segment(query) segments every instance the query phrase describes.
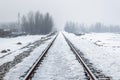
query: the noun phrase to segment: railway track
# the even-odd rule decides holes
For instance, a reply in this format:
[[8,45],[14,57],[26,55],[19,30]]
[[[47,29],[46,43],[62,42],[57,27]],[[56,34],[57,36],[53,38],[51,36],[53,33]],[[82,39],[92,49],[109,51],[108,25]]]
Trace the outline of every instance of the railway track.
[[31,68],[26,75],[23,80],[32,80],[32,76],[33,77],[35,72],[44,58],[46,55],[48,51],[54,42],[58,35],[58,33],[53,40],[42,53],[39,57]]
[[[109,78],[104,78],[98,79],[94,74],[89,68],[84,61],[76,49],[73,45],[67,38],[63,33],[63,35],[64,37],[69,46],[75,55],[76,55],[76,59],[77,59],[79,63],[81,63],[83,67],[85,72],[87,75],[86,75],[88,80],[112,80]],[[40,65],[40,64],[46,55],[48,51],[56,39],[58,35],[58,33],[55,38],[53,40],[43,52],[34,64],[31,68],[26,75],[23,80],[32,80],[32,78],[33,78],[36,71]]]
[[[70,47],[72,51],[73,51],[76,56],[76,57],[79,62],[80,63],[81,63],[84,68],[85,72],[86,72],[86,76],[88,76],[88,80],[111,80],[111,77],[104,77],[106,76],[102,77],[104,76],[101,77],[102,76],[100,75],[96,77],[96,74],[95,76],[93,71],[92,73],[92,71],[87,65],[80,54],[79,53],[72,43],[68,40],[66,36],[62,33],[66,41]],[[99,76],[100,76],[100,77],[99,77]]]
[[72,51],[73,51],[77,58],[78,61],[80,61],[78,62],[82,64],[86,72],[88,77],[89,77],[89,80],[98,80],[88,67],[82,59],[78,52],[77,51],[72,44],[66,37],[63,33],[63,35],[66,41],[70,47]]

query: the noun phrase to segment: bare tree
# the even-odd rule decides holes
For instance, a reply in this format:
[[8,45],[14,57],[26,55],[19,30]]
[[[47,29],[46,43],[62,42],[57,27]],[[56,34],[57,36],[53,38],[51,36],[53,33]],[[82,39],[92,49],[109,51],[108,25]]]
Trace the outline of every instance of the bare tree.
[[33,12],[29,12],[27,16],[27,20],[25,16],[23,16],[22,21],[23,30],[28,33],[31,34],[47,34],[51,32],[53,28],[53,22],[52,18],[49,14],[49,13],[44,14],[46,15],[40,14],[38,11],[34,14]]

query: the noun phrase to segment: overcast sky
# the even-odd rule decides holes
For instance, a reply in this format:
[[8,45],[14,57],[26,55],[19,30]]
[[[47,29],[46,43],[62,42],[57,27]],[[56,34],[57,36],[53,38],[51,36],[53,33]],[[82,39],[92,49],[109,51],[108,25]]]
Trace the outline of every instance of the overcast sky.
[[19,12],[22,14],[20,15],[28,13],[30,11],[39,11],[43,13],[50,12],[50,13],[53,17],[55,21],[56,26],[61,27],[63,27],[66,21],[73,21],[81,23],[85,23],[89,24],[97,22],[102,22],[106,24],[119,24],[120,26],[120,0],[0,0],[0,22],[7,22],[16,21],[17,19],[17,13]]

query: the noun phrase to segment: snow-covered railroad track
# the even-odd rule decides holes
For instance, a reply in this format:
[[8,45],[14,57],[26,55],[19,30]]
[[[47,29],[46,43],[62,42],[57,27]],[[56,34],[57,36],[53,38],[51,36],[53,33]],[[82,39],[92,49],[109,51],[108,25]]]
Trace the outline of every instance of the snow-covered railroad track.
[[42,53],[39,58],[38,58],[34,64],[28,72],[23,80],[31,80],[34,75],[35,72],[38,68],[40,64],[46,55],[48,51],[54,42],[58,35],[58,33],[55,38],[53,40]]
[[[59,34],[59,35],[58,39],[56,34],[56,36],[53,40],[43,52],[40,56],[39,58],[34,64],[31,68],[26,75],[23,80],[40,80],[38,79],[45,80],[110,80],[110,79],[106,77],[99,79],[101,78],[96,77],[93,72],[86,64],[74,46],[65,36],[66,35]],[[51,45],[54,43],[56,45]],[[72,54],[74,53],[75,55]],[[70,49],[71,47],[71,51]],[[44,58],[44,62],[43,60]],[[79,64],[80,63],[82,64]]]
[[76,56],[76,57],[79,62],[80,63],[81,63],[85,71],[86,75],[87,77],[88,75],[88,79],[91,80],[111,80],[111,78],[110,77],[106,77],[96,76],[94,75],[94,71],[93,73],[91,69],[90,71],[90,69],[84,61],[79,53],[72,43],[71,43],[69,39],[68,41],[68,38],[63,34],[64,37],[66,41],[70,47],[72,51],[73,51]]

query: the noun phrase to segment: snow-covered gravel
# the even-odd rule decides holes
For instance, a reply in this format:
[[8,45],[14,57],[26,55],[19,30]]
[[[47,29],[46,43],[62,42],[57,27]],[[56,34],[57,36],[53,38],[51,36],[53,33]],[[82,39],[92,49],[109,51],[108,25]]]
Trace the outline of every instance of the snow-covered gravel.
[[[40,39],[43,35],[26,35],[28,36],[23,36],[12,38],[0,38],[0,57],[2,57],[2,56],[12,52],[14,52],[19,49],[27,45],[28,45],[28,44]],[[6,53],[1,53],[2,50],[8,50],[8,49],[11,51],[7,51]],[[23,43],[20,45],[16,44],[19,42]]]
[[[0,66],[4,63],[11,61],[16,57],[14,56],[16,56],[23,52],[28,50],[29,48],[33,46],[34,42],[35,44],[37,40],[38,41],[42,38],[40,37],[44,37],[41,35],[37,36],[39,35],[36,35],[32,36],[22,36],[15,38],[9,38],[8,41],[9,41],[8,43],[5,39],[4,44],[4,48],[7,48],[5,49],[10,48],[12,49],[13,47],[15,51],[11,52],[10,54],[8,53],[0,53]],[[22,42],[22,45],[16,45],[17,42],[20,42],[18,41]],[[20,47],[15,47],[15,46],[19,46]],[[1,50],[3,49],[1,48],[0,48]],[[2,47],[1,44],[0,46]],[[4,54],[4,58],[3,56]],[[12,44],[13,43],[15,44]],[[21,48],[23,49],[20,49]],[[8,54],[10,55],[7,55]]]
[[34,80],[85,80],[85,76],[83,68],[79,62],[77,61],[75,56],[70,49],[70,48],[66,42],[62,34],[60,33],[57,38],[53,45],[48,52],[44,60],[38,69],[33,79]]
[[84,57],[90,60],[91,63],[93,63],[93,66],[97,67],[100,71],[101,69],[105,75],[110,76],[111,76],[113,80],[120,80],[120,34],[108,33],[96,33],[86,34],[81,36],[77,36],[73,34],[66,33],[64,32],[65,34],[69,39],[80,51],[84,53]]

